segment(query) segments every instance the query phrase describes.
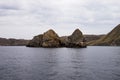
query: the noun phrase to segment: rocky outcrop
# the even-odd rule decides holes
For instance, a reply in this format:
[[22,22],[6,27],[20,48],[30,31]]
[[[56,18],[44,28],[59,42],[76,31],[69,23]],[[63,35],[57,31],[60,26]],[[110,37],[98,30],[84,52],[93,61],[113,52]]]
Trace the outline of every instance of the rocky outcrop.
[[86,47],[86,45],[84,41],[84,37],[81,31],[78,29],[75,30],[72,35],[68,36],[59,37],[57,34],[58,33],[54,33],[56,32],[54,31],[50,29],[51,30],[49,30],[43,34],[36,36],[31,40],[27,46],[30,47],[44,47],[48,48],[57,47],[75,47],[79,48]]
[[39,35],[37,36],[36,36],[31,40],[29,42],[27,45],[27,46],[32,47],[37,47],[42,46],[42,43],[43,35]]
[[84,37],[82,33],[79,29],[77,29],[71,34],[73,35],[69,36],[68,37],[69,42],[75,43],[80,42],[82,42]]
[[0,38],[0,46],[24,46],[28,44],[29,40],[19,39],[12,39],[14,38],[8,39],[4,38]]
[[53,30],[50,30],[46,32],[43,34],[42,45],[42,47],[60,47],[60,40],[58,34],[57,36],[57,32],[56,34]]
[[68,36],[68,46],[66,47],[86,47],[86,41],[82,33],[79,29],[76,29],[72,34],[71,36]]
[[36,36],[31,40],[27,46],[30,47],[60,47],[60,39],[58,35],[52,30],[51,29],[49,30],[43,34]]
[[73,35],[61,37],[61,44],[66,47],[86,47],[86,46],[85,42],[86,44],[85,39],[82,33],[79,29],[77,29],[71,34]]
[[89,45],[93,45],[94,47],[94,45],[101,46],[120,46],[120,24],[118,25],[110,32],[106,35],[97,40],[89,42]]

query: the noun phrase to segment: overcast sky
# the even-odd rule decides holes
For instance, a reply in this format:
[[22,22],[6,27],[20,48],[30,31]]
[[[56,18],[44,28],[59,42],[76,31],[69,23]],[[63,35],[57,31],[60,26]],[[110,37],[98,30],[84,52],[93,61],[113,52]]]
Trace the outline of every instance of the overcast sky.
[[107,33],[120,23],[120,0],[0,0],[0,37],[13,38],[19,38],[30,39],[34,36],[42,33],[48,30],[49,29],[53,29],[61,36],[65,35],[69,35],[77,28],[78,28],[85,34],[105,34]]

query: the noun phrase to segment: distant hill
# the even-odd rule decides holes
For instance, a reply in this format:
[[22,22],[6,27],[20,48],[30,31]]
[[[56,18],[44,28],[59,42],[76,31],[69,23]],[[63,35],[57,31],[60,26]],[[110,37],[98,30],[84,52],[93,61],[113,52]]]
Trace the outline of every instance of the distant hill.
[[24,46],[28,44],[29,40],[19,39],[15,39],[11,38],[13,39],[0,38],[0,46]]
[[88,44],[91,45],[106,46],[120,46],[120,24],[118,25],[110,32],[105,36],[101,37],[100,39],[89,42]]
[[86,42],[91,42],[89,41],[97,40],[106,35],[102,34],[104,35],[91,35],[87,34],[89,35],[84,35]]

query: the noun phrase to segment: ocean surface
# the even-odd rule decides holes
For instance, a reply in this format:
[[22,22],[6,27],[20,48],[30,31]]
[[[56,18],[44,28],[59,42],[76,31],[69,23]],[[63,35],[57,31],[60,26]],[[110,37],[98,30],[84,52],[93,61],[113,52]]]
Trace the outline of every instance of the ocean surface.
[[0,49],[0,80],[120,80],[120,47],[103,47],[93,46],[89,46],[86,48],[31,48],[19,46],[1,46]]

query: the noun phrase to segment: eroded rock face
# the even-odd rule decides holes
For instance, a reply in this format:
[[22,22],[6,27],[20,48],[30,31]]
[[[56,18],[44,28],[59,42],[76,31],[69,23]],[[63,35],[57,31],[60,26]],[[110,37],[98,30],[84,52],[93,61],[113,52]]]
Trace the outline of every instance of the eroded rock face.
[[29,42],[27,46],[30,47],[42,47],[42,45],[43,35],[42,34],[37,36],[36,36],[31,40]]
[[71,42],[73,43],[82,42],[84,36],[83,36],[82,32],[78,29],[76,29],[72,34],[72,35],[68,37],[70,43]]
[[86,47],[86,45],[84,41],[84,37],[82,33],[79,29],[77,29],[71,34],[73,35],[61,37],[60,40],[61,38],[61,43],[64,48],[64,46],[67,47],[78,47],[76,48],[82,47]]
[[75,47],[79,48],[82,47],[86,47],[85,43],[83,41],[84,37],[81,31],[78,29],[75,30],[72,35],[68,36],[60,37],[56,34],[58,33],[54,33],[56,32],[54,31],[50,29],[51,30],[49,30],[43,34],[36,36],[31,40],[27,46],[30,47],[44,47],[48,48],[57,47]]
[[60,40],[58,35],[52,30],[49,30],[43,34],[36,36],[31,40],[27,46],[30,47],[60,47]]
[[69,45],[69,43],[68,36],[62,36],[64,37],[60,37],[61,45],[63,47],[65,47]]
[[52,30],[50,30],[48,31],[43,34],[43,38],[42,43],[43,41],[42,46],[43,47],[60,47],[60,41],[59,36]]

